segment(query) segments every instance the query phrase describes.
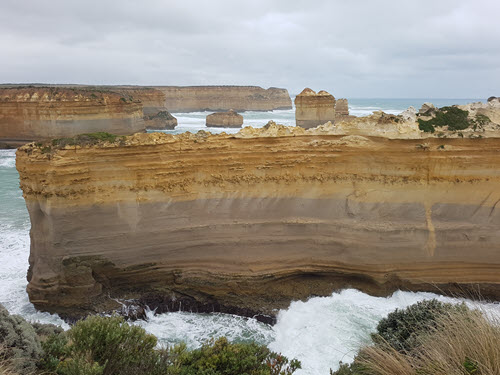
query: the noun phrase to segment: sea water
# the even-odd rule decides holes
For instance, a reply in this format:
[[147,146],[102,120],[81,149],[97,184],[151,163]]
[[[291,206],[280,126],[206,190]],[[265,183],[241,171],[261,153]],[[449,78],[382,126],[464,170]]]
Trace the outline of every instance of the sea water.
[[[443,301],[458,302],[459,300],[438,296],[431,293],[417,293],[398,291],[388,298],[373,297],[353,289],[347,289],[327,297],[314,297],[305,302],[297,301],[290,304],[289,308],[279,312],[277,324],[272,327],[252,319],[224,314],[201,314],[178,312],[156,315],[149,310],[147,320],[135,322],[157,337],[162,345],[170,345],[184,341],[191,348],[197,348],[207,339],[224,336],[233,341],[242,342],[256,341],[291,358],[298,358],[302,363],[303,369],[297,372],[298,375],[328,374],[330,368],[337,369],[339,361],[349,362],[363,344],[369,343],[370,337],[380,319],[396,308],[402,308],[422,300],[436,298]],[[68,326],[56,316],[36,311],[29,301],[26,291],[29,248],[29,218],[19,185],[19,178],[15,166],[15,150],[0,150],[0,301],[12,314],[19,314],[29,320]],[[396,114],[411,105],[418,107],[427,100],[351,99],[350,110],[353,115],[365,115],[379,109]],[[245,125],[262,127],[270,120],[287,125],[294,125],[294,110],[269,112],[244,112]],[[174,114],[178,119],[179,125],[173,132],[208,130],[205,126],[205,112]],[[456,100],[431,100],[437,106],[476,101],[472,99]],[[481,304],[484,309],[500,315],[500,304]],[[234,132],[239,129],[218,129],[214,132]]]

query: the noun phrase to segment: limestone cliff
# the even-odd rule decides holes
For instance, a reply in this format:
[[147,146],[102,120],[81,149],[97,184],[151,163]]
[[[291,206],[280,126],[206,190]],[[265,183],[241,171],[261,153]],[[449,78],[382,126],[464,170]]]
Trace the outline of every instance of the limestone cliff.
[[80,133],[105,132],[117,134],[130,134],[145,130],[141,103],[133,98],[116,93],[105,91],[52,87],[18,87],[0,89],[0,141],[8,142],[40,140],[59,137],[69,137]]
[[334,289],[351,286],[381,296],[398,289],[463,292],[478,289],[483,296],[500,299],[500,139],[427,139],[424,145],[421,140],[332,135],[319,129],[308,130],[272,124],[261,130],[246,128],[236,135],[184,134],[139,134],[92,146],[73,145],[49,149],[32,143],[17,150],[17,167],[32,226],[28,294],[37,308],[73,316],[117,307],[116,299],[136,299],[161,311],[179,309],[273,314],[276,308],[286,307],[291,300],[330,294]]
[[163,92],[166,97],[166,106],[170,112],[216,111],[226,111],[232,109],[236,111],[269,111],[279,109],[292,109],[292,104],[287,89],[275,88],[264,89],[256,86],[159,86],[155,88]]
[[145,116],[153,116],[163,111],[167,111],[165,100],[166,100],[165,95],[162,91],[150,88],[137,86],[138,87],[119,87],[115,88],[111,86],[111,90],[121,93],[138,100],[142,103],[143,107],[143,112]]

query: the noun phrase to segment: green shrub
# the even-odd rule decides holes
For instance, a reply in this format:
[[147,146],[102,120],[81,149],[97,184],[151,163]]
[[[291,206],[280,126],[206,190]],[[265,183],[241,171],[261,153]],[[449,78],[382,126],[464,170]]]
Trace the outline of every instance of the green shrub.
[[481,114],[477,114],[479,115],[476,115],[476,119],[475,120],[477,124],[482,126],[486,124],[491,122],[490,118],[485,115]]
[[465,129],[469,127],[474,124],[468,119],[469,112],[461,109],[457,107],[450,106],[441,108],[436,112],[435,117],[429,120],[425,121],[421,119],[418,119],[419,127],[421,131],[428,132],[434,132],[435,127],[439,127],[448,126],[448,130],[461,130]]
[[[68,145],[73,146],[77,145],[82,146],[89,145],[93,145],[97,144],[101,142],[107,142],[114,143],[119,136],[105,132],[97,132],[95,133],[91,133],[81,134],[71,138],[64,138],[54,139],[50,142],[52,146],[62,148]],[[51,151],[50,146],[45,146],[42,150],[43,153],[44,148],[48,148],[49,151]]]
[[220,339],[207,341],[200,349],[185,353],[181,360],[180,375],[231,375],[236,374],[259,375],[289,375],[301,368],[300,363],[296,360],[290,361],[285,357],[270,351],[267,347],[253,343],[249,344],[243,344],[229,343],[226,338],[218,338]]
[[434,127],[429,121],[425,121],[421,119],[418,119],[419,127],[420,130],[426,132],[434,133],[435,132],[435,128]]
[[384,341],[399,352],[412,350],[417,344],[417,336],[430,331],[436,327],[436,319],[444,314],[456,311],[464,311],[468,310],[465,304],[457,305],[439,302],[435,299],[418,302],[402,310],[397,309],[379,322],[377,329],[377,334],[371,335],[375,343]]
[[22,373],[27,373],[36,369],[36,363],[42,355],[42,348],[38,337],[35,330],[31,324],[21,317],[17,315],[11,315],[4,307],[0,305],[0,347],[2,347],[2,359],[10,361],[15,369]]
[[129,368],[141,368],[145,365],[144,361],[149,361],[151,354],[157,343],[156,337],[147,333],[143,328],[127,324],[122,317],[115,316],[106,318],[94,316],[79,322],[68,331],[68,335],[71,342],[68,349],[73,357],[78,357],[89,356],[95,362],[102,366],[104,375],[119,374],[120,369]]

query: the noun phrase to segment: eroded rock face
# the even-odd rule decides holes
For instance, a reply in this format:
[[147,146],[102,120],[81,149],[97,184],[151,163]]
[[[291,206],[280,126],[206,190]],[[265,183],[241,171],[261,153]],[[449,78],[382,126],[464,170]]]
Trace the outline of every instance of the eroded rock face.
[[292,109],[292,104],[287,89],[273,88],[264,89],[260,87],[252,86],[159,86],[155,88],[165,93],[166,99],[166,106],[170,112],[217,111],[226,111],[232,109],[236,111],[269,111],[277,109]]
[[[165,94],[161,91],[156,89],[140,87],[128,88],[118,88],[118,86],[115,90],[141,102],[143,106],[143,112],[145,117],[157,115],[160,112],[167,111]],[[110,88],[113,90],[113,87]]]
[[166,130],[166,129],[170,130],[174,129],[177,125],[177,119],[173,116],[167,111],[160,111],[154,115],[144,116],[146,128],[153,130]]
[[105,132],[121,135],[126,135],[145,130],[143,118],[142,105],[139,101],[121,94],[105,91],[51,87],[46,88],[38,87],[26,87],[24,88],[6,88],[0,89],[0,141],[5,142],[27,141],[63,137],[70,137],[82,133]]
[[335,106],[336,102],[334,96],[323,90],[317,93],[307,87],[300,94],[296,96],[295,100],[296,114],[295,112],[296,121],[296,125],[305,128],[310,128],[330,122],[335,122]]
[[[308,130],[269,123],[264,129],[245,128],[235,135],[141,133],[112,143],[103,143],[90,147],[54,148],[48,153],[34,143],[17,150],[17,167],[32,226],[28,294],[37,308],[74,317],[92,311],[106,311],[118,305],[112,298],[136,299],[165,311],[178,308],[272,314],[274,309],[287,307],[290,301],[316,295],[328,295],[336,288],[355,287],[376,295],[385,295],[397,289],[454,292],[480,291],[482,297],[500,299],[500,212],[497,205],[500,200],[500,139],[427,139],[424,145],[420,139],[390,139],[357,135],[331,135],[326,127]],[[380,115],[377,124],[394,121]]]
[[206,120],[206,127],[221,127],[238,128],[243,125],[243,116],[237,113],[233,110],[230,110],[226,112],[220,112],[207,115]]

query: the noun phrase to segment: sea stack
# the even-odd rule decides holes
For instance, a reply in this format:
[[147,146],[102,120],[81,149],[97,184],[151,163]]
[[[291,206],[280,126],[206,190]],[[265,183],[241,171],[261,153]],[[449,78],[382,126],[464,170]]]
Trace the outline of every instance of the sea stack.
[[243,116],[235,112],[235,111],[231,109],[226,112],[220,112],[214,113],[207,115],[206,120],[206,127],[219,127],[236,128],[240,128],[243,124]]
[[17,87],[0,89],[0,141],[7,143],[25,143],[29,141],[65,137],[71,137],[81,133],[107,132],[119,135],[124,135],[145,131],[145,127],[141,102],[125,94],[99,90],[52,87]]
[[156,130],[170,130],[174,129],[177,125],[177,119],[173,116],[167,111],[161,111],[153,115],[144,115],[145,124],[147,129]]
[[335,121],[335,107],[336,101],[333,95],[323,90],[317,93],[309,88],[305,88],[300,94],[296,96],[295,101],[296,113],[295,111],[296,125],[305,128],[312,128],[326,123]]

